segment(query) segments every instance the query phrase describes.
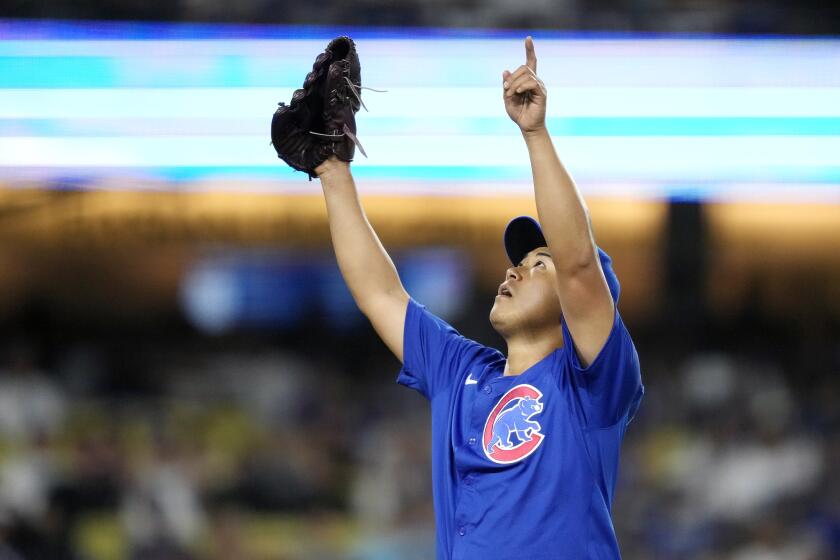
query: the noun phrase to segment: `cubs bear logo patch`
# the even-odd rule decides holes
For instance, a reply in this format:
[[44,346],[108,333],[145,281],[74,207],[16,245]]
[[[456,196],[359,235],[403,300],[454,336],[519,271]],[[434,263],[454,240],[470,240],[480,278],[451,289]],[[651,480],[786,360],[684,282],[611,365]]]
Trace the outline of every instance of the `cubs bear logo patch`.
[[517,462],[532,454],[539,446],[544,438],[540,423],[532,418],[543,411],[542,393],[532,385],[522,384],[512,388],[505,393],[489,414],[484,427],[482,440],[484,453],[491,461],[501,464],[509,464]]

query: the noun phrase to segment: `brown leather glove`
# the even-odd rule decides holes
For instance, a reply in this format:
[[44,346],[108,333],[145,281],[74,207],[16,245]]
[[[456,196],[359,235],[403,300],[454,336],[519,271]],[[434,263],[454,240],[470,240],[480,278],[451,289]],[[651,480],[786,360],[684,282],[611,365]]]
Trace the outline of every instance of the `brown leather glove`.
[[289,104],[280,103],[272,118],[271,131],[272,143],[279,157],[296,170],[307,172],[311,180],[316,176],[314,169],[333,154],[343,161],[352,162],[356,145],[366,155],[356,137],[355,114],[361,105],[361,89],[360,64],[354,42],[349,37],[343,36],[332,40],[324,51],[316,59],[312,70],[306,77],[302,88],[295,91]]

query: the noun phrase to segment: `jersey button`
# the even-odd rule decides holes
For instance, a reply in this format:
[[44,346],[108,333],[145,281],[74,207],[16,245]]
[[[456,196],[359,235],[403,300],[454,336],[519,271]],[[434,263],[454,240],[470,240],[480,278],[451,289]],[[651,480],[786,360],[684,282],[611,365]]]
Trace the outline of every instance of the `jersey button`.
[[464,536],[466,534],[466,530],[463,526],[458,529],[458,533],[460,536]]
[[475,445],[477,440],[476,439],[475,437],[470,437],[468,441],[468,442],[470,446],[474,446]]
[[492,391],[491,387],[488,385],[489,386],[485,386],[483,390],[484,392],[485,393],[489,395]]

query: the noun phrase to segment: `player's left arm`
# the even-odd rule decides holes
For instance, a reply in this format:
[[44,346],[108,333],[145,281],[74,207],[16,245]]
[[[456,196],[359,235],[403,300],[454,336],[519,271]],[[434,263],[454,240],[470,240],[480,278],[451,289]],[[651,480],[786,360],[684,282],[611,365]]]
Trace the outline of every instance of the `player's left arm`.
[[565,321],[574,340],[579,359],[584,367],[588,366],[597,356],[607,339],[614,323],[614,304],[598,258],[587,207],[573,180],[559,159],[545,125],[547,90],[536,74],[537,62],[533,41],[529,36],[525,41],[526,63],[511,73],[506,70],[503,74],[503,91],[505,106],[509,116],[519,126],[528,149],[531,165],[539,220],[551,253],[557,276],[557,291]]

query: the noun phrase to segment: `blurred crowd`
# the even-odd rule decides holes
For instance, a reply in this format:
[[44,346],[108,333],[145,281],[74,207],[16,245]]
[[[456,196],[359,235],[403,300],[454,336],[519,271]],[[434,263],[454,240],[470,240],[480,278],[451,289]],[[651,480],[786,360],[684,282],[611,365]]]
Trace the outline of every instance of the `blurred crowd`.
[[45,351],[29,340],[17,339],[4,345],[0,365],[0,559],[51,560],[94,558],[193,559],[373,558],[379,534],[390,540],[405,523],[427,546],[431,508],[426,413],[420,402],[395,387],[391,367],[379,372],[382,382],[355,384],[336,356],[307,357],[289,348],[275,349],[266,344],[202,341],[190,347],[141,340],[111,347],[93,341]]
[[629,431],[622,464],[623,476],[615,511],[620,538],[626,558],[766,560],[811,560],[840,558],[840,485],[835,474],[840,461],[840,408],[837,404],[840,390],[836,376],[829,372],[811,388],[796,393],[790,388],[803,386],[797,382],[796,371],[784,372],[776,363],[744,355],[710,352],[691,355],[673,367],[659,364],[661,375],[648,375],[650,390],[637,424]]
[[10,0],[0,10],[0,17],[223,22],[319,25],[358,25],[460,28],[513,28],[587,30],[618,32],[675,32],[789,34],[832,34],[840,31],[840,9],[836,2],[766,0],[738,2],[731,0],[588,0],[521,0],[514,2],[503,0],[405,0],[398,2],[383,0],[300,2],[292,0],[243,0],[234,4],[223,0],[171,0],[167,2],[148,2],[137,0]]
[[[433,520],[429,463],[429,413],[423,397],[395,384],[398,364],[367,326],[352,333],[317,332],[209,337],[180,332],[75,337],[67,342],[10,336],[0,349],[0,560],[117,559],[408,559],[433,557]],[[779,348],[762,352],[741,340],[730,341],[738,350],[677,351],[640,328],[637,338],[648,393],[624,443],[614,518],[625,560],[829,560],[840,557],[840,419],[839,346],[832,362],[796,367],[799,352],[791,344],[789,361],[775,359]],[[453,321],[479,340],[491,338],[489,328]],[[472,309],[468,315],[482,318],[483,309]],[[757,345],[776,345],[771,336]]]

